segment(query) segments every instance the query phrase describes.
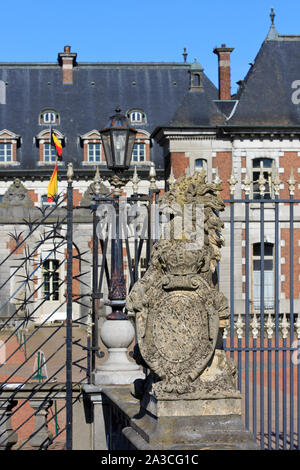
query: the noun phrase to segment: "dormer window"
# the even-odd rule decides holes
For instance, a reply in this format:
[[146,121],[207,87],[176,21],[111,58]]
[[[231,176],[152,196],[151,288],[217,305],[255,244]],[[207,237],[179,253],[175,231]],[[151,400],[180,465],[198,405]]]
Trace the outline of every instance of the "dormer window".
[[0,132],[0,165],[18,165],[17,158],[17,148],[20,142],[20,137],[14,133],[5,129]]
[[88,143],[88,162],[93,163],[99,163],[101,160],[101,144],[99,143]]
[[59,124],[60,118],[59,119],[59,115],[56,111],[52,110],[46,110],[42,112],[40,116],[40,124],[43,125],[43,124],[46,125]]
[[0,163],[10,163],[12,160],[12,143],[0,143]]
[[132,153],[132,165],[139,164],[146,164],[146,165],[150,163],[150,134],[146,131],[142,130],[138,130],[135,141]]
[[47,163],[55,163],[57,158],[56,148],[49,143],[44,143],[43,148],[43,161]]
[[146,117],[145,113],[142,110],[136,109],[132,110],[131,109],[128,113],[127,111],[127,116],[131,123],[134,124],[139,124],[146,123]]
[[190,90],[194,90],[201,91],[203,88],[203,74],[204,70],[201,64],[198,63],[196,59],[195,59],[194,63],[191,64],[190,69]]
[[193,75],[193,86],[196,87],[200,87],[201,85],[201,81],[200,74],[196,73],[194,74]]
[[83,160],[82,164],[84,165],[104,163],[105,161],[104,152],[102,152],[102,148],[101,137],[99,131],[95,129],[85,134],[80,136],[81,144],[83,148]]
[[[58,158],[56,149],[54,145],[51,145],[50,138],[50,129],[45,129],[39,133],[36,137],[36,143],[39,149],[39,165],[50,164],[54,164]],[[63,134],[56,129],[54,133],[59,142],[63,145],[64,138]],[[57,163],[62,164],[61,161]]]

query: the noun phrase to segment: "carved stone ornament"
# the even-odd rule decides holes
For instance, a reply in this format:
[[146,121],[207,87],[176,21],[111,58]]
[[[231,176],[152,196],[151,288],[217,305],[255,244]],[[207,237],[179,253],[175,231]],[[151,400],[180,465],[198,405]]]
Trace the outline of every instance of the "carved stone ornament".
[[9,187],[3,197],[1,204],[2,207],[13,206],[22,206],[29,207],[34,206],[30,198],[29,194],[27,190],[24,186],[19,178],[15,178],[12,185]]
[[[170,223],[170,239],[161,239],[154,245],[149,267],[143,278],[136,283],[127,298],[126,308],[136,314],[136,325],[138,346],[142,357],[157,379],[152,385],[152,392],[155,397],[162,400],[199,399],[210,397],[232,397],[238,394],[235,387],[235,377],[236,369],[232,361],[226,356],[224,351],[216,348],[221,329],[228,325],[229,312],[227,299],[217,290],[215,278],[215,269],[220,257],[220,248],[224,243],[223,238],[220,234],[223,224],[218,215],[219,211],[224,210],[224,204],[219,195],[221,184],[207,183],[205,173],[179,178],[169,191],[160,198],[161,209],[168,207],[173,217]],[[187,204],[192,216],[192,223],[188,229],[183,230],[181,239],[174,238],[175,228],[180,210]],[[197,204],[203,206],[203,244],[194,243],[197,227],[196,212],[193,208]]]
[[[95,188],[95,182],[92,182],[88,187],[83,195],[83,196],[80,202],[80,206],[89,206],[91,205],[93,201],[93,197],[94,197],[96,193]],[[99,195],[100,197],[104,197],[109,195],[110,191],[101,181],[100,183],[100,188]]]

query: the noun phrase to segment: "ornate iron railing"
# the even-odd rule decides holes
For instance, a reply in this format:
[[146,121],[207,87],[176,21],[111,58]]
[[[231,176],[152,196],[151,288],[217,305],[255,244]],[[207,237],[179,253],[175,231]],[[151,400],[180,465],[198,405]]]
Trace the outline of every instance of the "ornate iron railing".
[[[230,199],[226,199],[227,211],[224,221],[229,233],[229,263],[221,263],[219,270],[220,284],[227,276],[229,283],[230,323],[224,333],[224,348],[236,362],[238,367],[238,386],[243,395],[245,423],[247,428],[252,430],[262,449],[300,449],[300,363],[299,359],[300,315],[298,302],[299,292],[297,288],[299,268],[295,230],[300,227],[299,199],[294,198],[295,182],[292,171],[287,183],[289,198],[280,198],[280,191],[285,188],[273,168],[272,183],[272,198],[265,198],[265,180],[261,173],[259,180],[260,199],[251,199],[251,179],[247,174],[239,189],[240,195],[236,196],[236,187],[237,181],[233,174],[229,181],[230,187]],[[252,250],[254,242],[258,245],[260,256],[256,268],[259,272],[259,293],[255,296],[253,290],[253,264],[255,256]],[[267,299],[272,308],[266,308],[266,298],[268,294],[265,284],[266,271],[270,269],[272,263],[272,274],[267,276],[273,283],[273,297]],[[273,249],[270,258],[272,262],[267,268],[266,243],[272,241]],[[285,275],[282,274],[282,246],[285,250]],[[283,229],[287,232],[288,236],[283,237]],[[237,279],[240,273],[243,279]]]
[[1,301],[0,312],[1,319],[0,332],[1,341],[0,382],[0,449],[36,449],[59,448],[72,449],[73,430],[72,425],[73,404],[80,396],[80,383],[87,381],[87,368],[86,319],[74,316],[74,304],[82,301],[82,296],[73,293],[73,283],[80,282],[81,271],[74,273],[73,260],[77,259],[80,264],[82,258],[73,241],[73,191],[70,172],[68,178],[67,195],[58,195],[51,206],[29,207],[25,210],[27,217],[21,220],[7,220],[5,227],[14,226],[13,230],[8,235],[8,245],[11,251],[0,260],[1,277],[0,294]]

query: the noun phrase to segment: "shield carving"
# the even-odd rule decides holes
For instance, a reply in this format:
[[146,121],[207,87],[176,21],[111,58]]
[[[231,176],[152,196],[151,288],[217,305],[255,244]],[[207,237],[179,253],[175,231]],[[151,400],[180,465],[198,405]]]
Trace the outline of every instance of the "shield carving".
[[149,301],[148,310],[147,326],[144,337],[140,337],[138,329],[138,340],[141,352],[147,363],[162,380],[160,387],[169,389],[171,384],[174,392],[182,390],[182,384],[185,384],[184,393],[191,391],[192,384],[205,368],[211,358],[215,348],[219,325],[219,318],[217,310],[213,308],[208,293],[210,289],[206,282],[198,276],[198,287],[194,290],[182,290],[178,288],[171,291],[164,290],[161,284],[156,286]]

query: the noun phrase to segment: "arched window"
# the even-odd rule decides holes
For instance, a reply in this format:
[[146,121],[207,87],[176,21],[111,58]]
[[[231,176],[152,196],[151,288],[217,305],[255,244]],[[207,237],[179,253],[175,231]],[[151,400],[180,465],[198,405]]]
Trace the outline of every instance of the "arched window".
[[[263,302],[264,306],[264,310],[270,310],[274,309],[274,245],[271,243],[263,243],[263,270],[264,288],[263,292],[264,296]],[[253,259],[252,257],[253,264],[253,304],[254,310],[260,310],[261,306],[261,283],[262,275],[261,277],[262,261],[262,243],[253,243]]]
[[196,87],[200,87],[201,85],[201,79],[200,74],[194,73],[193,76],[193,86]]
[[127,117],[130,121],[131,123],[136,124],[142,124],[146,123],[146,115],[142,110],[138,109],[133,109],[127,112]]
[[51,109],[47,110],[44,110],[40,115],[40,124],[43,125],[50,125],[54,124],[58,125],[60,122],[60,117],[58,113],[54,110],[49,110]]

